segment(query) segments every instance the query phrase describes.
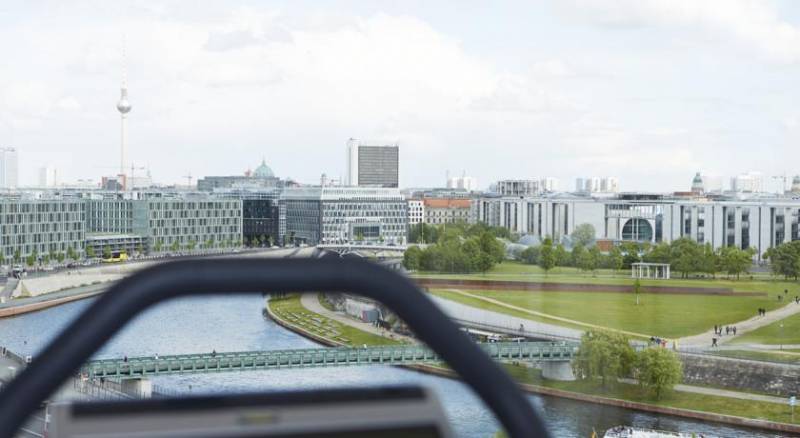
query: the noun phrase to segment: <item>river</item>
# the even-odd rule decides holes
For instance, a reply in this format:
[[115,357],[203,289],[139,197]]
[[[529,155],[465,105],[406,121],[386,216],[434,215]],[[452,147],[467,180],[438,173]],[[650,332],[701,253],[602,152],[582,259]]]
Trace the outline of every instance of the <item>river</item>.
[[[186,353],[303,348],[312,347],[314,343],[262,317],[263,297],[249,295],[180,299],[160,305],[141,315],[116,336],[97,354],[98,358]],[[387,366],[371,366],[255,371],[156,377],[153,384],[178,392],[236,392],[298,388],[322,388],[349,385],[420,384],[432,387],[442,400],[449,419],[459,437],[490,437],[499,429],[498,424],[488,410],[469,388],[457,381]],[[769,437],[780,436],[771,433],[651,414],[551,397],[530,395],[529,399],[543,416],[555,437],[589,437],[594,427],[601,436],[605,429],[621,424],[665,430],[693,432],[723,437]],[[65,326],[90,304],[89,299],[11,318],[0,319],[0,344],[22,354],[35,354]]]

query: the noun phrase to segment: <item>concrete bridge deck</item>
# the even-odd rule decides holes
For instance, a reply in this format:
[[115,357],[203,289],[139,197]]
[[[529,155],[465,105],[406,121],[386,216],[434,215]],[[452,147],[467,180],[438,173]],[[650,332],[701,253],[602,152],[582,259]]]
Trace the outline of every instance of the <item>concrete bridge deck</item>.
[[[440,358],[430,349],[421,345],[397,345],[393,346],[377,346],[362,348],[321,348],[286,350],[235,352],[177,355],[121,359],[111,359],[90,361],[81,368],[81,373],[90,378],[135,378],[163,374],[178,374],[271,369],[374,365],[402,365],[441,362]],[[567,364],[574,356],[578,348],[578,343],[556,342],[507,342],[478,344],[494,360],[526,360],[536,362],[559,362]]]

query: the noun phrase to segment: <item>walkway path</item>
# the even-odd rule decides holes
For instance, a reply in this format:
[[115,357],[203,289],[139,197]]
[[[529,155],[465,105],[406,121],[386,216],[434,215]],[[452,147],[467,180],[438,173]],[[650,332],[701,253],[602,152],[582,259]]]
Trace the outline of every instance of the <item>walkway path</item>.
[[[524,318],[518,317],[503,313],[479,308],[433,295],[428,296],[449,316],[460,323],[467,325],[473,324],[477,327],[492,330],[492,328],[505,329],[523,336],[538,338],[579,340],[582,334],[581,330]],[[522,327],[522,332],[518,329]]]
[[[332,311],[322,306],[319,300],[318,294],[314,293],[306,293],[301,296],[301,305],[312,312],[319,314],[343,324],[353,327],[362,331],[384,337],[387,337],[387,331],[368,323],[359,321],[346,315],[341,312]],[[399,339],[411,343],[417,343],[417,339],[392,332],[393,339]]]
[[693,347],[710,347],[713,337],[718,337],[718,344],[724,344],[729,342],[739,336],[793,315],[800,313],[800,305],[791,302],[786,305],[775,310],[768,311],[765,316],[755,316],[749,319],[728,325],[737,326],[737,336],[727,335],[715,335],[713,329],[701,334],[685,337],[678,340],[680,346]]
[[[721,389],[699,386],[678,384],[673,387],[676,391],[715,396],[772,403],[781,404],[788,404],[788,399],[784,397],[773,396]],[[639,384],[636,379],[619,379],[620,382],[631,384]]]

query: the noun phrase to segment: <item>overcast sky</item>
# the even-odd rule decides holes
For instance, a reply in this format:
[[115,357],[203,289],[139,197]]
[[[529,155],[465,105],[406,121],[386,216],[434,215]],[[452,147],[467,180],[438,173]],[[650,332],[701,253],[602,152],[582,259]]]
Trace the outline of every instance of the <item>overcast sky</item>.
[[754,170],[770,175],[800,173],[800,2],[729,0],[601,0],[544,2],[428,1],[224,1],[195,2],[25,1],[4,0],[0,8],[0,144],[18,147],[21,184],[35,184],[38,166],[55,165],[62,181],[114,173],[119,157],[119,115],[115,109],[121,77],[123,33],[127,43],[129,93],[133,108],[129,120],[129,157],[138,165],[147,165],[158,182],[179,182],[188,172],[195,176],[240,174],[265,158],[277,175],[314,184],[323,172],[334,177],[345,174],[345,141],[350,137],[400,142],[402,186],[444,185],[445,173],[475,175],[482,187],[499,178],[559,177],[563,188],[572,189],[576,175],[618,175],[623,190],[686,190],[696,170],[724,176]]

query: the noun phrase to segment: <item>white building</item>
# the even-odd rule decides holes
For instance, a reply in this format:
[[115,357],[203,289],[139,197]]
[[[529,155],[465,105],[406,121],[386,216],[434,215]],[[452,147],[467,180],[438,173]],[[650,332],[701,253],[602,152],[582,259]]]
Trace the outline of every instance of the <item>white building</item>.
[[478,190],[477,178],[466,176],[462,176],[460,177],[452,177],[448,178],[447,183],[447,188],[459,189],[463,189],[467,191],[474,191]]
[[18,159],[17,150],[12,147],[0,147],[0,189],[13,189],[18,187]]
[[731,190],[735,192],[750,193],[758,193],[763,192],[763,175],[759,172],[755,172],[751,171],[746,173],[735,176],[731,180]]
[[555,195],[551,196],[482,198],[475,200],[473,205],[474,219],[495,226],[501,226],[521,234],[531,234],[541,237],[550,236],[557,240],[572,233],[577,225],[588,223],[594,226],[599,239],[640,241],[655,243],[672,241],[685,236],[702,244],[709,243],[715,248],[726,246],[757,249],[759,259],[764,252],[780,243],[800,240],[800,199],[758,196],[742,199],[732,197],[716,199],[700,197],[682,197],[642,193],[619,195],[609,198],[569,195]]
[[582,177],[576,178],[576,182],[575,191],[581,193],[583,192],[588,193],[619,193],[619,181],[617,177],[609,176],[603,177],[593,176],[591,177]]
[[407,201],[408,207],[408,225],[416,225],[424,222],[425,214],[425,208],[424,201],[420,199],[410,199]]
[[49,166],[46,166],[39,168],[38,177],[38,187],[45,188],[55,187],[57,184],[57,171],[55,167]]
[[559,185],[558,180],[552,177],[543,177],[545,178],[521,179],[511,179],[498,181],[495,186],[495,192],[503,196],[533,196],[548,192],[556,191]]

